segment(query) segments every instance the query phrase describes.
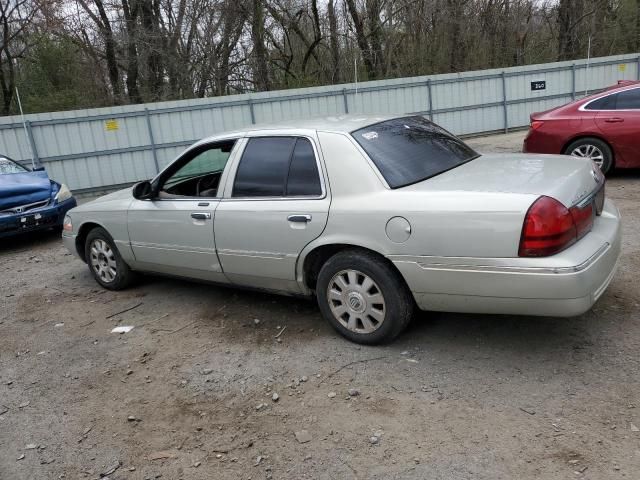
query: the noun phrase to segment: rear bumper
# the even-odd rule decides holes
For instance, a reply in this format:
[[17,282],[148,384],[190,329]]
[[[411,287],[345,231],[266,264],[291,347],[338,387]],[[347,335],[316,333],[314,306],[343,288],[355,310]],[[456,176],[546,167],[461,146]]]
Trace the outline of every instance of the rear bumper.
[[591,232],[569,249],[550,257],[542,258],[504,258],[484,259],[465,257],[450,258],[418,257],[409,258],[402,256],[390,257],[405,278],[419,307],[424,310],[567,317],[579,315],[590,309],[607,288],[615,273],[621,250],[621,225],[618,210],[607,199],[602,216],[598,217]]
[[564,145],[564,138],[559,137],[557,132],[551,131],[547,132],[543,130],[547,127],[544,126],[537,130],[530,130],[524,140],[523,145],[523,153],[557,154],[562,154],[562,150]]
[[73,196],[65,201],[52,205],[18,214],[6,216],[0,216],[0,238],[41,230],[52,228],[61,227],[63,222],[64,217],[69,210],[77,205],[76,199]]

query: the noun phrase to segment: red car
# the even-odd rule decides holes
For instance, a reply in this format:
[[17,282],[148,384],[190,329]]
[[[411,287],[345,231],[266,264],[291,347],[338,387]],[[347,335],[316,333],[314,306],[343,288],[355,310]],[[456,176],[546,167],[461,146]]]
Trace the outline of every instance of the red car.
[[529,132],[524,141],[523,151],[532,153],[563,154],[592,158],[605,173],[614,168],[629,168],[640,167],[640,81],[622,81],[617,85],[595,94],[562,106],[543,112],[532,114]]

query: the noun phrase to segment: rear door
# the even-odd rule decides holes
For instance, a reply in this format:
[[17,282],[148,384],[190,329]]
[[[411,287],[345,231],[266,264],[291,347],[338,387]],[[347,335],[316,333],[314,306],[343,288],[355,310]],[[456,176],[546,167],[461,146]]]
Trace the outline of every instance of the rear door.
[[249,138],[237,166],[230,175],[227,190],[216,211],[215,224],[215,237],[219,258],[226,276],[233,282],[244,285],[281,291],[300,292],[296,279],[296,262],[303,248],[322,233],[327,222],[330,200],[317,146],[317,138],[308,136],[263,136]]
[[607,110],[599,111],[596,120],[599,128],[603,133],[605,138],[614,148],[616,155],[615,159],[616,165],[624,167],[640,167],[640,87],[614,94]]

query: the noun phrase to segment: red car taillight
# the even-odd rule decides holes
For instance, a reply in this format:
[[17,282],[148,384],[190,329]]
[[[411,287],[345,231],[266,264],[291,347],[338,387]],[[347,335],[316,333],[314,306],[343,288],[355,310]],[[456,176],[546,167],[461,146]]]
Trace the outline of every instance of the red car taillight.
[[542,126],[544,122],[539,120],[531,120],[530,124],[530,128],[533,130],[536,130]]
[[590,203],[581,208],[576,206],[568,209],[558,201],[550,197],[542,196],[533,203],[525,216],[519,249],[519,257],[536,257],[549,256],[564,250],[590,231],[593,225],[593,204]]

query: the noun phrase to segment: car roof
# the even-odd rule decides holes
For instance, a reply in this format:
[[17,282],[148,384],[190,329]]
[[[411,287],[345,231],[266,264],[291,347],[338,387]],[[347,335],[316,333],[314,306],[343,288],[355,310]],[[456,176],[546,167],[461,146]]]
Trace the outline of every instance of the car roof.
[[299,132],[303,130],[314,131],[320,131],[338,133],[347,133],[387,120],[404,117],[410,115],[383,115],[366,114],[358,115],[353,114],[351,115],[345,115],[300,119],[296,119],[251,125],[247,127],[227,132],[223,132],[203,139],[197,144],[242,136],[251,136],[252,133],[259,133],[267,132],[271,130],[276,131],[280,134],[289,130],[293,132]]
[[586,103],[590,101],[595,99],[604,97],[612,94],[624,91],[629,90],[635,89],[640,87],[640,81],[619,81],[618,84],[610,86],[604,89],[589,95],[572,103]]

